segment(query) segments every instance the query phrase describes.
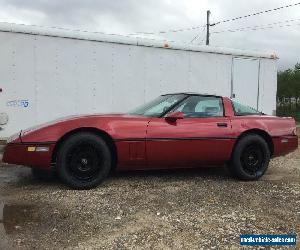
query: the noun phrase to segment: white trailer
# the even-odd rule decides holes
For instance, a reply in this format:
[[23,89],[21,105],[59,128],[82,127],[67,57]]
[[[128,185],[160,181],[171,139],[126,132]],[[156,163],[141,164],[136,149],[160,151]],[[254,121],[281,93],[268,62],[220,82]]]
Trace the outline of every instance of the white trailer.
[[22,129],[67,115],[90,113],[117,112],[124,112],[161,94],[187,91],[222,95],[231,97],[268,114],[274,114],[276,107],[277,71],[276,54],[255,52],[206,46],[195,46],[121,36],[91,33],[54,28],[49,28],[1,23],[0,29],[0,138],[5,138]]

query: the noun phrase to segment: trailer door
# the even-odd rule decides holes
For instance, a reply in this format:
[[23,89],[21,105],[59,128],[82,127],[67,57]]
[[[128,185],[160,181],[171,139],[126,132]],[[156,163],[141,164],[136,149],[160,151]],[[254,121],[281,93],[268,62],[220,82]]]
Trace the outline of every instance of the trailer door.
[[233,58],[232,82],[232,96],[231,96],[234,100],[254,108],[258,110],[259,86],[259,74],[260,68],[259,70],[260,64],[259,59],[243,58]]

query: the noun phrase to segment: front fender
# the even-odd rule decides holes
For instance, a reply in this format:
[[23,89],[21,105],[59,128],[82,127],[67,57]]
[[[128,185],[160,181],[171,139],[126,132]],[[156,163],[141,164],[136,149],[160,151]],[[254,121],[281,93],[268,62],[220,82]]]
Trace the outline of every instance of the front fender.
[[85,128],[92,128],[102,130],[109,134],[111,133],[111,129],[108,122],[104,120],[102,121],[96,121],[88,119],[76,119],[70,120],[60,122],[43,127],[36,130],[31,130],[22,132],[21,139],[23,143],[30,143],[34,142],[39,143],[55,143],[61,139],[64,135],[69,133],[75,130]]
[[[72,131],[80,128],[89,127],[100,129],[104,131],[110,131],[109,124],[107,121],[103,120],[104,121],[84,119],[76,120],[70,120],[58,122],[51,124],[34,128],[21,132],[20,138],[17,138],[8,143],[5,149],[3,157],[3,162],[11,164],[23,165],[43,169],[51,169],[52,156],[56,145],[59,140],[66,134]],[[43,151],[39,151],[42,147]]]

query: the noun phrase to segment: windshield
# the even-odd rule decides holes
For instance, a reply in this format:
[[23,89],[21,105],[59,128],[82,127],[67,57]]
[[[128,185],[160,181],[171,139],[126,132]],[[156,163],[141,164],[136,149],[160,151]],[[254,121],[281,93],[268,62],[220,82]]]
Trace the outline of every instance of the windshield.
[[185,95],[181,94],[177,94],[175,95],[168,95],[160,96],[152,101],[141,106],[128,113],[131,115],[140,115],[154,117],[159,117],[172,108],[178,103],[185,98]]
[[232,100],[232,103],[234,110],[236,116],[240,116],[253,115],[262,115],[262,113],[255,109],[251,107],[244,105]]

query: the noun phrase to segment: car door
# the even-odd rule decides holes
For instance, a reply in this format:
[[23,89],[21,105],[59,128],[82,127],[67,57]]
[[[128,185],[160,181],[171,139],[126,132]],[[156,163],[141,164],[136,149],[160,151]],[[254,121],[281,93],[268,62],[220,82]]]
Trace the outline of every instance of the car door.
[[224,116],[224,112],[223,101],[221,97],[207,96],[199,96],[195,95],[189,97],[171,111],[172,112],[178,111],[184,113],[184,118],[174,121],[170,121],[164,117],[160,118],[151,118],[147,130],[146,151],[148,166],[153,168],[166,167],[193,167],[202,164],[221,164],[229,160],[234,141],[232,137],[232,133],[230,119]]

